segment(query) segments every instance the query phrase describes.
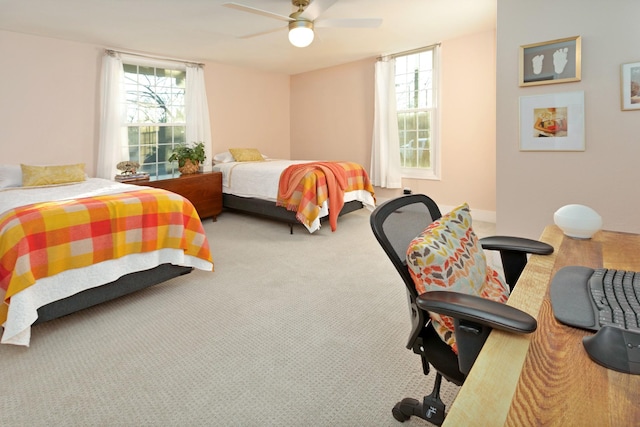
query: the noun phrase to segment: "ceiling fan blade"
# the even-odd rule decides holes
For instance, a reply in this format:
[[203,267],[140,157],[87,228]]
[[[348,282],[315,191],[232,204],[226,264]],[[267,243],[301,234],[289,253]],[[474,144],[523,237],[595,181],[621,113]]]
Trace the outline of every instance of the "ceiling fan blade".
[[222,6],[242,11],[256,14],[271,18],[289,22],[293,20],[288,16],[278,14],[260,9],[248,6],[233,2],[229,2],[222,5]]
[[320,28],[332,27],[339,28],[375,28],[379,27],[383,23],[382,19],[373,19],[327,19],[319,20],[314,22],[314,26]]
[[277,28],[268,30],[256,33],[246,35],[238,37],[238,38],[242,39],[246,39],[264,35],[272,33],[283,30],[287,27],[279,27]]
[[314,21],[326,10],[335,4],[339,0],[312,0],[310,4],[306,7],[304,11],[301,15],[301,17]]

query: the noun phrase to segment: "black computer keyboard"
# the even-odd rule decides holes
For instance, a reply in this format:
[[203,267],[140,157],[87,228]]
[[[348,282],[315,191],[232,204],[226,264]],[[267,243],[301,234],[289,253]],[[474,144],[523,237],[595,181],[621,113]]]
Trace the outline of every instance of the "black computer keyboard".
[[606,269],[595,269],[589,281],[589,290],[596,309],[595,316],[600,327],[609,325],[631,330],[640,331],[640,272]]
[[608,269],[594,269],[582,266],[569,266],[561,269],[554,275],[550,287],[550,297],[554,315],[559,321],[568,325],[595,331],[604,326],[613,326],[634,331],[640,333],[640,272],[627,271]]
[[568,325],[598,332],[594,335],[583,337],[584,348],[591,359],[603,366],[620,372],[640,374],[640,272],[605,269],[593,269],[581,266],[568,266],[561,269],[554,275],[550,287],[550,297],[554,315],[558,321]]

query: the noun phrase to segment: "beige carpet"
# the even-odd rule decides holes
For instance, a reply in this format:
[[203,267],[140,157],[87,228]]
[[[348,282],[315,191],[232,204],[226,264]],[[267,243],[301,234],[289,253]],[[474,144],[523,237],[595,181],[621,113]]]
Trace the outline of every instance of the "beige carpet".
[[[404,347],[410,329],[403,284],[370,233],[368,211],[364,210],[342,217],[334,234],[327,225],[311,236],[299,225],[291,236],[287,225],[225,212],[215,222],[205,221],[217,271],[210,273],[198,271],[126,297],[33,328],[30,348],[0,345],[0,426],[399,426],[390,413],[395,402],[404,397],[420,398],[430,392],[433,375],[422,376],[419,357]],[[449,406],[458,389],[445,381],[442,398]],[[412,420],[403,426],[429,425],[421,420]]]

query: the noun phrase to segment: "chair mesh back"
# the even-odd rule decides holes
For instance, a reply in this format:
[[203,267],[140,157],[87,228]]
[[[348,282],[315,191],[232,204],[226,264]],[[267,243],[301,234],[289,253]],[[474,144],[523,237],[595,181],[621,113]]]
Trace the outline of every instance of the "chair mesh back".
[[433,220],[426,206],[421,203],[414,203],[403,207],[390,214],[383,223],[383,230],[396,254],[401,260],[405,259],[409,243],[429,225]]
[[418,194],[404,196],[390,200],[378,206],[371,215],[371,224],[374,234],[390,259],[404,280],[409,291],[416,297],[416,291],[406,265],[406,253],[410,242],[430,224],[441,216],[438,208],[434,201],[425,195]]

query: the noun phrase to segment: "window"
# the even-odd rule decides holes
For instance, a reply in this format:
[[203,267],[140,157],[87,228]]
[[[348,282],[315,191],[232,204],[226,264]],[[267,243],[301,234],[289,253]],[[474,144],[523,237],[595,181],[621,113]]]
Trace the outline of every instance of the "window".
[[124,64],[124,76],[126,96],[126,105],[127,145],[131,161],[137,161],[141,166],[139,170],[154,176],[174,173],[178,163],[167,162],[173,149],[177,144],[185,142],[185,90],[186,70],[144,65]]
[[414,178],[438,178],[437,158],[438,142],[436,129],[437,125],[437,87],[436,82],[437,66],[435,46],[418,52],[395,57],[395,79],[401,163],[403,177]]

